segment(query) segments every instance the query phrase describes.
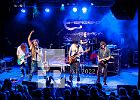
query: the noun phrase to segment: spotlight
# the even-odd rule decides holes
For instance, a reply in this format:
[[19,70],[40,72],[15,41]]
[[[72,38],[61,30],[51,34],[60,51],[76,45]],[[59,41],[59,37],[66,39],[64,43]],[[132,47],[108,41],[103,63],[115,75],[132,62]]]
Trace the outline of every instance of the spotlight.
[[95,4],[91,3],[91,7],[92,6]]
[[21,9],[21,12],[24,13],[27,11],[25,9]]
[[87,12],[87,8],[85,7],[83,7],[82,10],[83,13],[86,13]]
[[64,7],[64,4],[61,4],[62,7]]
[[64,4],[61,4],[61,8],[60,9],[61,11],[65,10]]
[[77,8],[75,6],[73,9],[73,12],[77,12]]
[[20,3],[19,7],[23,7],[22,3],[21,5]]
[[17,7],[16,3],[15,5],[14,3],[14,7]]
[[50,12],[50,10],[51,9],[47,8],[46,7],[45,12],[49,13],[47,12]]

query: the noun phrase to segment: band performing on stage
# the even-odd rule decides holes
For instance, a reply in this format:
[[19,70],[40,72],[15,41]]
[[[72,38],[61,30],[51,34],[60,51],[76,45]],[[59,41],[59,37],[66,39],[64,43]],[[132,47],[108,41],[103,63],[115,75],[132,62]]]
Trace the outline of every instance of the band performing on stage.
[[138,88],[140,89],[140,75],[138,43],[138,4],[138,0],[1,0],[0,7],[3,12],[0,17],[0,83],[0,100],[140,100],[140,96]]
[[[100,42],[100,47],[96,50],[92,51],[90,41],[91,43],[90,38],[88,38],[87,34],[85,31],[79,41],[77,40],[70,41],[70,45],[68,49],[68,56],[64,57],[68,59],[68,62],[64,62],[70,65],[69,75],[69,79],[72,83],[73,79],[73,74],[76,74],[77,76],[77,82],[80,81],[80,75],[82,68],[81,69],[81,64],[85,64],[85,63],[90,61],[91,60],[92,60],[90,56],[92,56],[92,53],[96,51],[96,56],[94,56],[96,62],[98,66],[97,75],[97,83],[100,82],[100,76],[103,72],[104,77],[104,81],[103,79],[104,85],[107,85],[106,81],[107,79],[107,70],[108,62],[111,57],[111,53],[109,48],[108,48],[106,43],[103,41]],[[34,35],[34,30],[32,30],[29,35],[28,38],[28,46],[27,43],[22,43],[17,49],[17,62],[21,69],[22,75],[20,76],[25,77],[25,74],[24,69],[26,69],[26,75],[28,78],[30,82],[31,80],[33,75],[37,73],[38,70],[45,70],[44,66],[42,65],[43,61],[42,60],[43,56],[43,52],[39,46],[39,41],[40,40],[36,39],[31,40],[31,37],[33,33]],[[89,57],[89,52],[92,52]],[[46,52],[45,55],[46,56],[47,56]],[[45,71],[48,72],[48,71],[49,70]],[[29,49],[28,47],[29,44]],[[46,59],[45,60],[46,62]],[[29,66],[30,65],[32,66]]]

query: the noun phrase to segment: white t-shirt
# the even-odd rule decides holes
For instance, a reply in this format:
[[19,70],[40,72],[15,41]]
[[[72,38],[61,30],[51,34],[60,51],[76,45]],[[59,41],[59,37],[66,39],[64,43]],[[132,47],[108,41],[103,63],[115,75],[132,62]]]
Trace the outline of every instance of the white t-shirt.
[[21,46],[18,46],[17,51],[17,55],[19,58],[17,59],[22,59],[23,60],[24,59],[24,62],[26,62],[28,61],[23,58],[26,56],[25,55],[29,54],[29,50],[30,49],[26,48],[26,52],[23,52],[22,48],[21,50]]
[[17,55],[21,58],[23,56],[25,56],[25,54],[22,50],[20,45],[17,49]]
[[[69,52],[69,56],[72,56],[76,53],[80,53],[81,56],[83,53],[82,54],[83,50],[83,49],[81,45],[80,44],[78,49],[75,44],[72,44],[70,47]],[[80,61],[80,57],[79,55],[77,61]]]

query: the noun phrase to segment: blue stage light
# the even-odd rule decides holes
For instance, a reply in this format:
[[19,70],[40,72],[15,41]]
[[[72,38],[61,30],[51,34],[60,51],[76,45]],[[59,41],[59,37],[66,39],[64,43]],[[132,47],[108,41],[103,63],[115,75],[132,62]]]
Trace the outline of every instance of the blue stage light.
[[87,8],[85,7],[83,7],[82,10],[83,13],[86,13],[87,12]]
[[50,10],[51,9],[47,8],[46,7],[45,12],[49,13],[47,12],[50,12]]
[[61,11],[65,10],[64,4],[61,4],[61,8],[60,9]]
[[64,7],[64,4],[61,4],[62,7]]
[[25,9],[21,9],[21,12],[24,13],[27,11]]
[[73,12],[77,12],[77,8],[75,6],[73,9]]
[[91,7],[92,6],[95,4],[91,3]]

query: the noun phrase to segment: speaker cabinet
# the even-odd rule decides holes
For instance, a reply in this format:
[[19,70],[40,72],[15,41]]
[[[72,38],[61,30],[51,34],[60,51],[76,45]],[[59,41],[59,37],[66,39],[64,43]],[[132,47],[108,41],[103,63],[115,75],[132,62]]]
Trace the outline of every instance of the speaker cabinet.
[[120,62],[121,64],[120,59],[121,58],[120,55],[111,55],[114,57],[110,59],[108,63],[108,69],[107,67],[108,72],[119,73],[120,71],[120,64],[121,66]]

